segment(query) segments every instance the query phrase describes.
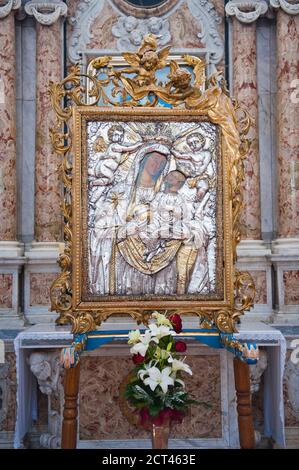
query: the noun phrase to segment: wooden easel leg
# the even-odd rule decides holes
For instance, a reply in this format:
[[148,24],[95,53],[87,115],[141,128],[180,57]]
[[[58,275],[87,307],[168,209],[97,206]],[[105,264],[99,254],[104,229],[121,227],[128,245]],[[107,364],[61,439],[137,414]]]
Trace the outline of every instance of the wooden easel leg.
[[79,387],[80,365],[80,361],[77,366],[74,368],[67,369],[66,372],[64,384],[64,400],[65,398],[63,417],[61,449],[75,449],[77,441],[77,420],[78,408],[77,404]]
[[255,438],[251,402],[250,383],[249,368],[248,364],[236,358],[234,360],[234,368],[235,384],[237,399],[238,422],[240,446],[243,449],[253,449],[255,446]]

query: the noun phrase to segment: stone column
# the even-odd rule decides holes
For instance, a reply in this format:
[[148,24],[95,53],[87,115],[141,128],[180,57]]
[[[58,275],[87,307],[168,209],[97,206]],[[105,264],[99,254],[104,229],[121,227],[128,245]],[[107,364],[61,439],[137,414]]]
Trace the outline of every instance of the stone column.
[[14,15],[21,5],[21,0],[5,0],[0,3],[0,121],[0,211],[1,215],[0,234],[0,316],[1,328],[19,326],[23,322],[18,318],[19,308],[19,275],[23,261],[23,246],[17,240],[17,195],[16,172],[16,124],[16,54],[15,21]]
[[232,94],[245,108],[253,119],[254,123],[249,132],[248,137],[251,141],[250,151],[245,161],[245,180],[243,184],[243,193],[244,207],[241,214],[241,228],[242,240],[238,248],[238,268],[242,271],[249,271],[253,278],[257,291],[254,308],[247,314],[245,318],[265,319],[270,317],[272,309],[271,263],[266,258],[271,253],[263,241],[261,234],[260,160],[258,143],[259,135],[258,124],[259,120],[258,99],[256,22],[259,17],[267,12],[268,4],[263,0],[231,0],[226,5],[226,15],[233,17],[230,26],[232,30],[232,58]]
[[248,136],[252,143],[248,156],[245,162],[245,176],[243,197],[244,199],[244,207],[241,215],[242,233],[242,239],[259,240],[261,236],[260,201],[259,160],[258,135],[258,106],[257,83],[256,46],[256,21],[260,15],[266,12],[268,7],[266,1],[260,0],[241,1],[233,0],[227,3],[226,8],[227,15],[232,16],[233,30],[233,95],[247,110],[254,120],[254,124]]
[[0,240],[11,241],[16,241],[16,152],[16,59],[15,26],[14,11],[20,7],[21,0],[5,2],[0,8],[0,41],[1,45],[0,72],[0,156],[1,160],[0,187],[0,208],[2,221],[0,225]]
[[26,254],[29,260],[25,276],[25,312],[28,319],[33,322],[53,319],[53,314],[49,314],[49,289],[57,274],[57,267],[56,262],[62,240],[63,231],[61,210],[60,206],[62,199],[62,187],[59,177],[59,158],[53,150],[49,132],[55,121],[55,115],[52,109],[49,91],[49,81],[61,81],[63,74],[63,49],[62,18],[67,14],[67,5],[60,0],[43,1],[33,0],[25,4],[25,12],[36,19],[36,141],[35,164],[35,240]]
[[37,95],[36,124],[37,129],[36,140],[35,185],[35,240],[39,242],[59,242],[62,238],[62,221],[60,205],[61,201],[61,185],[59,181],[58,166],[59,160],[52,147],[49,130],[55,121],[55,116],[52,110],[48,89],[50,80],[59,81],[62,77],[62,35],[60,18],[66,14],[67,6],[61,1],[40,2],[35,0],[28,2],[25,6],[25,10],[29,15],[33,15],[37,21],[37,46],[36,50],[37,58]]
[[278,228],[277,240],[273,244],[273,261],[276,268],[278,289],[278,321],[299,321],[299,195],[299,144],[298,140],[299,130],[299,78],[298,69],[299,47],[299,0],[271,0],[270,5],[277,10],[277,92],[276,109],[277,139],[276,144],[277,166],[277,192],[278,206],[277,210]]

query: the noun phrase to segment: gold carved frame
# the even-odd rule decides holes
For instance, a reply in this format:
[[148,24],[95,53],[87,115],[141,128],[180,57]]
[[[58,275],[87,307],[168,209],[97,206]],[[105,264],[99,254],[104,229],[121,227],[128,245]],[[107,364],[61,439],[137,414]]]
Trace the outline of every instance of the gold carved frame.
[[[57,119],[55,127],[50,130],[54,149],[62,157],[61,176],[64,187],[63,205],[65,249],[58,260],[62,271],[51,287],[51,309],[59,313],[58,324],[72,323],[72,332],[81,333],[93,330],[113,314],[132,316],[138,323],[147,323],[154,310],[198,316],[202,327],[215,327],[225,333],[235,332],[239,316],[253,305],[255,290],[250,274],[236,271],[236,247],[240,240],[239,217],[242,206],[241,184],[244,178],[244,160],[250,146],[246,137],[252,120],[236,101],[230,98],[224,81],[218,72],[207,80],[205,76],[205,63],[197,57],[184,56],[185,63],[193,69],[193,75],[174,60],[169,59],[169,47],[158,51],[156,38],[148,34],[136,54],[124,53],[123,57],[127,64],[125,68],[115,69],[111,63],[111,57],[100,57],[91,61],[85,74],[81,73],[78,65],[73,68],[68,76],[60,82],[50,84],[50,92]],[[82,250],[81,241],[84,231],[82,225],[82,177],[81,173],[82,123],[88,117],[96,117],[104,113],[109,116],[127,118],[139,116],[161,118],[166,117],[179,120],[190,118],[210,122],[220,127],[221,143],[222,200],[223,204],[223,274],[224,296],[223,300],[177,298],[170,300],[157,299],[151,300],[125,300],[117,299],[98,302],[82,301]],[[167,66],[170,71],[166,83],[158,82],[156,72]],[[106,95],[105,88],[108,84],[112,86],[111,96]],[[159,100],[170,105],[172,109],[165,109],[160,105]],[[108,107],[99,108],[100,100]],[[101,78],[97,76],[96,70],[101,71]],[[87,82],[87,89],[82,85]]]

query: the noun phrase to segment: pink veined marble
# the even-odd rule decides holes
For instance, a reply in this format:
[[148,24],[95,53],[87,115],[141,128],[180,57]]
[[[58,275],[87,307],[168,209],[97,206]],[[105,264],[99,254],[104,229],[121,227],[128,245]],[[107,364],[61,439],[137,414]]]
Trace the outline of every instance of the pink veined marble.
[[299,168],[299,107],[296,96],[295,86],[298,91],[299,63],[299,15],[287,15],[280,9],[277,14],[277,142],[278,176],[279,183],[278,194],[278,233],[280,237],[299,237],[299,180],[298,176]]
[[53,282],[57,277],[57,273],[30,273],[30,305],[50,305],[50,287]]
[[299,303],[299,270],[293,270],[291,271],[286,271],[283,273],[284,295],[284,303],[287,305],[298,305]]
[[171,15],[169,19],[171,38],[171,44],[178,48],[203,48],[204,44],[200,41],[197,35],[202,32],[199,24],[190,12],[188,6],[184,3]]
[[90,28],[91,36],[92,37],[91,41],[87,44],[87,48],[90,49],[96,48],[97,49],[111,49],[116,48],[116,38],[112,36],[111,28],[117,21],[118,16],[114,9],[108,4],[106,4],[102,10],[99,15],[95,18]]
[[15,354],[11,352],[5,354],[5,363],[2,367],[1,378],[5,379],[5,382],[2,388],[2,397],[4,407],[0,422],[0,431],[10,432],[14,432],[15,428],[16,408],[16,367]]
[[1,169],[0,176],[0,210],[1,214],[0,235],[0,240],[12,241],[16,239],[16,102],[15,79],[15,65],[16,61],[15,52],[15,30],[14,15],[10,14],[0,20],[0,42],[1,46],[0,59],[0,165]]
[[12,304],[13,284],[13,275],[8,273],[6,274],[1,272],[0,277],[0,308],[12,308]]
[[[119,394],[119,385],[125,376],[133,367],[132,359],[125,357],[106,357],[82,357],[80,377],[80,439],[144,439],[149,438],[149,433],[129,424],[120,411],[118,400]],[[193,406],[190,415],[184,419],[182,423],[172,426],[170,438],[180,438],[221,437],[222,433],[221,426],[220,374],[220,358],[214,355],[196,356],[188,355],[186,361],[190,366],[193,372],[193,377],[185,374],[184,379],[187,390],[193,398],[202,401],[209,402],[213,407],[207,408],[203,406]]]
[[267,282],[266,271],[250,271],[250,275],[252,276],[254,283],[255,284],[256,294],[254,302],[256,304],[267,304]]
[[59,20],[51,26],[43,26],[37,22],[37,120],[35,178],[36,183],[35,192],[35,239],[38,241],[60,241],[62,238],[62,218],[60,206],[62,198],[62,188],[59,179],[59,172],[58,168],[60,161],[59,157],[53,150],[49,132],[55,121],[55,116],[52,110],[49,92],[49,81],[51,80],[55,82],[59,81],[62,75],[61,52],[61,24]]
[[243,193],[244,207],[241,213],[241,231],[243,239],[260,239],[261,235],[260,209],[259,168],[258,129],[257,130],[258,114],[257,79],[256,72],[256,24],[244,25],[234,18],[233,23],[233,93],[235,98],[243,105],[255,122],[249,132],[248,137],[251,141],[251,145],[249,153],[245,161],[245,180],[243,184]]

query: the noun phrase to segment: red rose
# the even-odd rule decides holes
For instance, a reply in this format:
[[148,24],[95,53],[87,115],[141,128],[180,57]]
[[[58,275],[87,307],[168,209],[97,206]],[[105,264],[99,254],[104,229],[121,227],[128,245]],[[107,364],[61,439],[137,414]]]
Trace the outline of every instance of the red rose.
[[180,315],[177,314],[173,314],[169,316],[169,319],[173,326],[173,328],[176,333],[180,333],[182,330],[182,321]]
[[166,409],[161,410],[159,414],[159,416],[162,420],[164,424],[164,421],[168,421],[171,418],[172,414],[172,409],[168,408],[164,408]]
[[135,365],[136,364],[140,364],[144,362],[145,357],[143,356],[139,353],[132,355],[132,359]]
[[176,341],[175,344],[175,351],[180,352],[185,352],[187,348],[187,346],[185,342],[181,341]]
[[144,426],[148,424],[150,419],[151,419],[148,408],[145,407],[141,409],[139,413],[140,417],[140,423],[143,427]]
[[176,410],[172,410],[171,417],[172,421],[174,421],[180,423],[181,423],[185,415],[182,411]]
[[163,416],[162,417],[160,412],[158,415],[152,418],[152,421],[154,425],[159,426],[163,425],[164,421]]

